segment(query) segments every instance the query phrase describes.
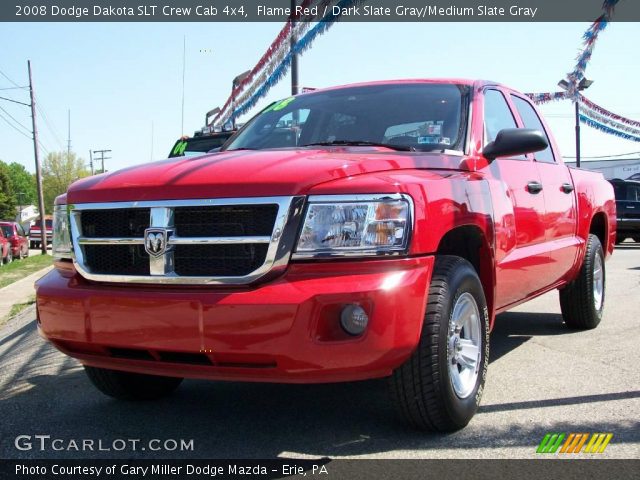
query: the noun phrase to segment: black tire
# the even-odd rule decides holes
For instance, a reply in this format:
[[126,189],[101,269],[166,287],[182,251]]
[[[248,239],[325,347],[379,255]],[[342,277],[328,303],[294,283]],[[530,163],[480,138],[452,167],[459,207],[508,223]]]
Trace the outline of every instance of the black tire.
[[[606,274],[603,250],[597,235],[589,234],[584,261],[577,278],[560,291],[560,300],[561,310],[565,324],[570,328],[583,330],[596,328],[602,319],[605,301],[606,285]],[[602,299],[598,308],[594,291],[594,268],[597,264],[597,256],[599,256],[602,270]]]
[[85,366],[85,372],[95,387],[106,395],[123,400],[151,400],[161,398],[167,396],[177,389],[183,379],[179,378],[149,375],[118,371],[87,366]]
[[6,264],[10,264],[13,260],[13,256],[11,248],[9,248],[7,255],[3,260],[4,263]]
[[[438,256],[436,260],[428,295],[426,312],[423,324],[419,345],[410,358],[391,375],[389,383],[392,399],[402,417],[413,426],[422,430],[435,431],[455,431],[467,425],[476,412],[483,392],[489,360],[489,316],[485,298],[481,283],[475,270],[469,262],[462,258],[454,256]],[[468,395],[462,398],[455,393],[449,370],[449,331],[454,306],[463,293],[471,293],[479,312],[479,360],[476,367],[477,377],[473,388]]]
[[632,238],[635,243],[640,243],[640,235],[635,235],[637,236],[633,236]]

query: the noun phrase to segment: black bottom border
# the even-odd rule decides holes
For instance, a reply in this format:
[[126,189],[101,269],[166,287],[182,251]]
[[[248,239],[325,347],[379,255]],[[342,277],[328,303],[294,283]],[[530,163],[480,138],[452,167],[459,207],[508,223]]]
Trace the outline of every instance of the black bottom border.
[[160,480],[190,479],[194,480],[250,478],[263,480],[285,478],[337,479],[435,479],[442,480],[515,478],[519,480],[560,478],[564,480],[600,478],[605,479],[636,479],[640,468],[640,459],[619,460],[584,458],[541,458],[520,460],[492,459],[464,460],[452,459],[395,459],[391,460],[373,459],[350,460],[324,458],[320,459],[220,460],[122,460],[90,459],[66,460],[0,460],[0,479],[77,480],[93,479]]

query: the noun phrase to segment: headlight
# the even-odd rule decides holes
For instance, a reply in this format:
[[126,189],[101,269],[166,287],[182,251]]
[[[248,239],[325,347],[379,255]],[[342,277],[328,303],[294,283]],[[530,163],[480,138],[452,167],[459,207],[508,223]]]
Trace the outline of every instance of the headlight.
[[55,205],[54,209],[53,220],[52,256],[56,259],[72,259],[72,247],[69,224],[69,214],[67,205]]
[[412,203],[410,197],[398,194],[390,195],[379,195],[333,196],[310,196],[302,231],[293,257],[304,258],[318,256],[375,255],[406,252],[412,225]]

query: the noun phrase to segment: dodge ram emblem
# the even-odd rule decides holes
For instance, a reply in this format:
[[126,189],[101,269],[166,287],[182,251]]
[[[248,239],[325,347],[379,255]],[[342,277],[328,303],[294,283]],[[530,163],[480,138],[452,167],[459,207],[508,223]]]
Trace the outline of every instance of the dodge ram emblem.
[[166,250],[168,237],[168,233],[166,229],[158,228],[145,229],[145,248],[148,253],[153,256],[159,256],[164,254]]

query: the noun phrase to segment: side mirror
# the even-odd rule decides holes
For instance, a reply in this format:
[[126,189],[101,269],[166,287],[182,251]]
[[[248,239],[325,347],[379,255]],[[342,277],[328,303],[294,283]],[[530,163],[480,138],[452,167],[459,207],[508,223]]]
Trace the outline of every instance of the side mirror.
[[547,139],[541,131],[534,129],[518,128],[500,129],[494,141],[486,145],[483,150],[483,156],[489,160],[493,160],[498,157],[511,156],[515,156],[540,151],[546,149],[548,145]]

